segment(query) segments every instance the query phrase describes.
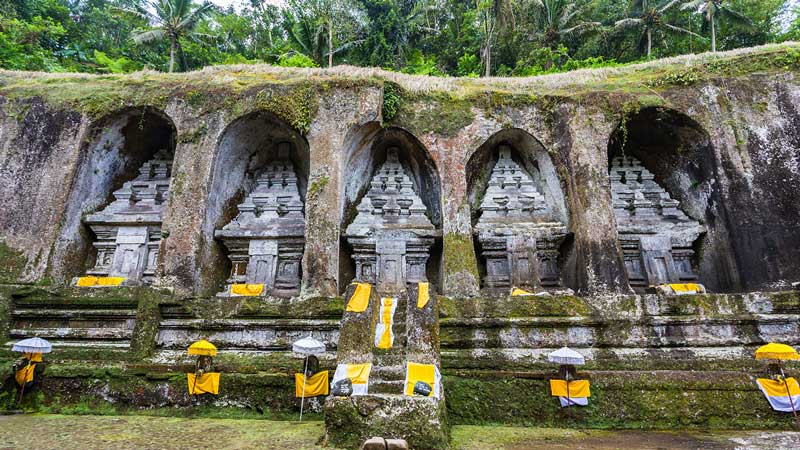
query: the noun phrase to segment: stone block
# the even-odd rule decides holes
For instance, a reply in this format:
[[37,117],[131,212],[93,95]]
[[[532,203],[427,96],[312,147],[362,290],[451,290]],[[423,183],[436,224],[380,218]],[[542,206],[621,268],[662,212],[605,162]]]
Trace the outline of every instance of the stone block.
[[387,450],[387,441],[380,437],[373,437],[366,440],[361,446],[361,450]]
[[407,441],[403,439],[386,439],[386,450],[407,450],[409,449]]

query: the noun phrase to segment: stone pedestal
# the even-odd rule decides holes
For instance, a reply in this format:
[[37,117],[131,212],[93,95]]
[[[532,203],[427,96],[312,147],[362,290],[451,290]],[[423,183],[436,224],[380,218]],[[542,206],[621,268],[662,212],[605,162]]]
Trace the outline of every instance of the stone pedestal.
[[171,178],[172,158],[166,151],[162,150],[140,168],[138,176],[113,193],[115,200],[101,211],[87,216],[84,220],[98,238],[93,244],[97,251],[95,266],[87,272],[88,275],[126,278],[125,284],[150,283],[154,278],[161,237],[161,224],[164,205],[168,198]]
[[555,215],[530,175],[511,158],[511,149],[501,144],[497,163],[492,171],[488,186],[480,206],[481,215],[474,229],[481,247],[481,253],[486,262],[486,274],[482,283],[486,288],[530,287],[557,287],[561,284],[558,266],[559,247],[568,233],[566,227],[555,219]]
[[626,269],[631,286],[639,288],[666,283],[696,281],[698,277],[692,266],[693,244],[705,230],[704,226],[689,217],[679,209],[679,202],[671,198],[669,194],[655,182],[654,175],[641,165],[640,161],[631,157],[622,156],[613,158],[610,170],[611,191],[615,217]]
[[353,257],[356,264],[356,280],[377,285],[380,292],[395,292],[405,289],[407,283],[427,281],[426,269],[430,248],[439,234],[426,215],[427,209],[415,191],[411,180],[398,159],[396,148],[390,148],[387,153],[387,159],[372,179],[369,189],[357,207],[358,215],[345,231],[345,236],[353,249]]
[[232,284],[263,284],[265,288],[262,292],[266,294],[285,297],[299,294],[301,278],[301,264],[304,248],[305,220],[303,212],[304,205],[299,193],[296,172],[289,158],[290,144],[281,142],[278,146],[278,158],[266,166],[256,180],[256,186],[238,207],[239,213],[231,222],[215,232],[215,237],[223,241],[228,250],[232,266],[231,275],[227,281],[228,287],[222,295],[228,295]]

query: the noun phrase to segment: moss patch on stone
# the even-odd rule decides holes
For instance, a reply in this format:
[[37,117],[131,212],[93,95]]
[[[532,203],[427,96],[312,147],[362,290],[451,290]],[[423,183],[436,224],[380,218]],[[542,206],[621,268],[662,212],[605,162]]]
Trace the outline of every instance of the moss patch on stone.
[[466,273],[472,276],[476,282],[480,281],[474,247],[471,236],[457,233],[445,233],[443,240],[443,257],[445,278],[449,277],[462,273]]
[[22,276],[25,267],[27,263],[27,259],[23,256],[22,252],[17,251],[8,246],[4,241],[0,241],[0,283],[15,283],[19,281]]

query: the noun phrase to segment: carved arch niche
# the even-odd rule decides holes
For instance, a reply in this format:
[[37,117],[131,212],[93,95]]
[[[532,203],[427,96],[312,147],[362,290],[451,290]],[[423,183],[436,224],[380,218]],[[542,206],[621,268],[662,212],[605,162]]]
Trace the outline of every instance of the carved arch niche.
[[60,238],[62,272],[65,279],[83,274],[124,278],[125,285],[148,284],[154,279],[161,238],[162,215],[169,193],[175,147],[176,130],[172,120],[162,111],[149,106],[122,110],[100,119],[92,126],[79,163],[78,174],[72,185]]
[[406,284],[419,281],[439,282],[441,261],[441,186],[436,166],[427,149],[409,132],[397,127],[382,128],[379,123],[369,123],[352,134],[343,156],[343,178],[341,223],[339,288],[343,291],[351,280],[374,283],[382,291],[390,292],[405,289]]
[[570,220],[561,183],[550,156],[541,143],[523,129],[504,129],[491,136],[471,156],[466,167],[468,200],[470,204],[475,247],[478,256],[482,288],[493,290],[506,290],[510,287],[536,289],[572,286],[574,277],[574,265],[566,262],[571,259],[573,238],[570,229]]
[[209,260],[215,269],[202,274],[201,281],[206,291],[213,289],[223,296],[254,294],[287,297],[299,294],[302,280],[302,259],[305,241],[305,198],[309,173],[310,154],[308,142],[301,134],[271,113],[260,111],[239,118],[229,124],[220,137],[213,169],[203,233],[211,243]]
[[637,290],[655,284],[699,281],[712,291],[725,291],[736,289],[739,284],[735,261],[727,238],[727,221],[716,178],[717,170],[709,134],[694,120],[678,111],[657,107],[644,108],[625,119],[611,135],[608,148],[610,181],[614,214],[630,286]]

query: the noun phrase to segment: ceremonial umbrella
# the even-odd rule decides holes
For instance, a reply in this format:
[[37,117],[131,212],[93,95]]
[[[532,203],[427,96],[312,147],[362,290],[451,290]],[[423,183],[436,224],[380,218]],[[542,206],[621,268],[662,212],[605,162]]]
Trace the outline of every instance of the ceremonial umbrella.
[[[193,343],[189,346],[188,351],[189,355],[208,356],[212,357],[217,355],[217,348],[205,339],[204,339]],[[197,383],[200,359],[196,361],[195,378],[190,395],[194,395],[195,389]]]
[[800,427],[800,418],[798,418],[797,411],[793,402],[791,393],[783,369],[783,361],[788,360],[800,360],[800,354],[792,347],[786,344],[774,343],[769,343],[756,350],[755,355],[756,360],[769,359],[777,360],[781,371],[781,376],[787,391],[788,399],[790,404],[798,427]]
[[34,337],[19,341],[12,346],[12,351],[26,353],[48,353],[52,351],[52,345],[47,341],[38,337]]
[[313,338],[310,336],[300,339],[294,343],[292,348],[295,353],[305,355],[305,365],[303,373],[303,385],[301,401],[300,421],[302,421],[305,395],[306,381],[306,375],[308,363],[308,356],[311,355],[326,352],[325,344]]
[[[560,349],[553,352],[548,355],[548,361],[562,365],[581,365],[585,364],[585,358],[579,353],[565,346]],[[569,371],[565,370],[566,377],[567,401],[567,405],[570,405],[569,386]]]

